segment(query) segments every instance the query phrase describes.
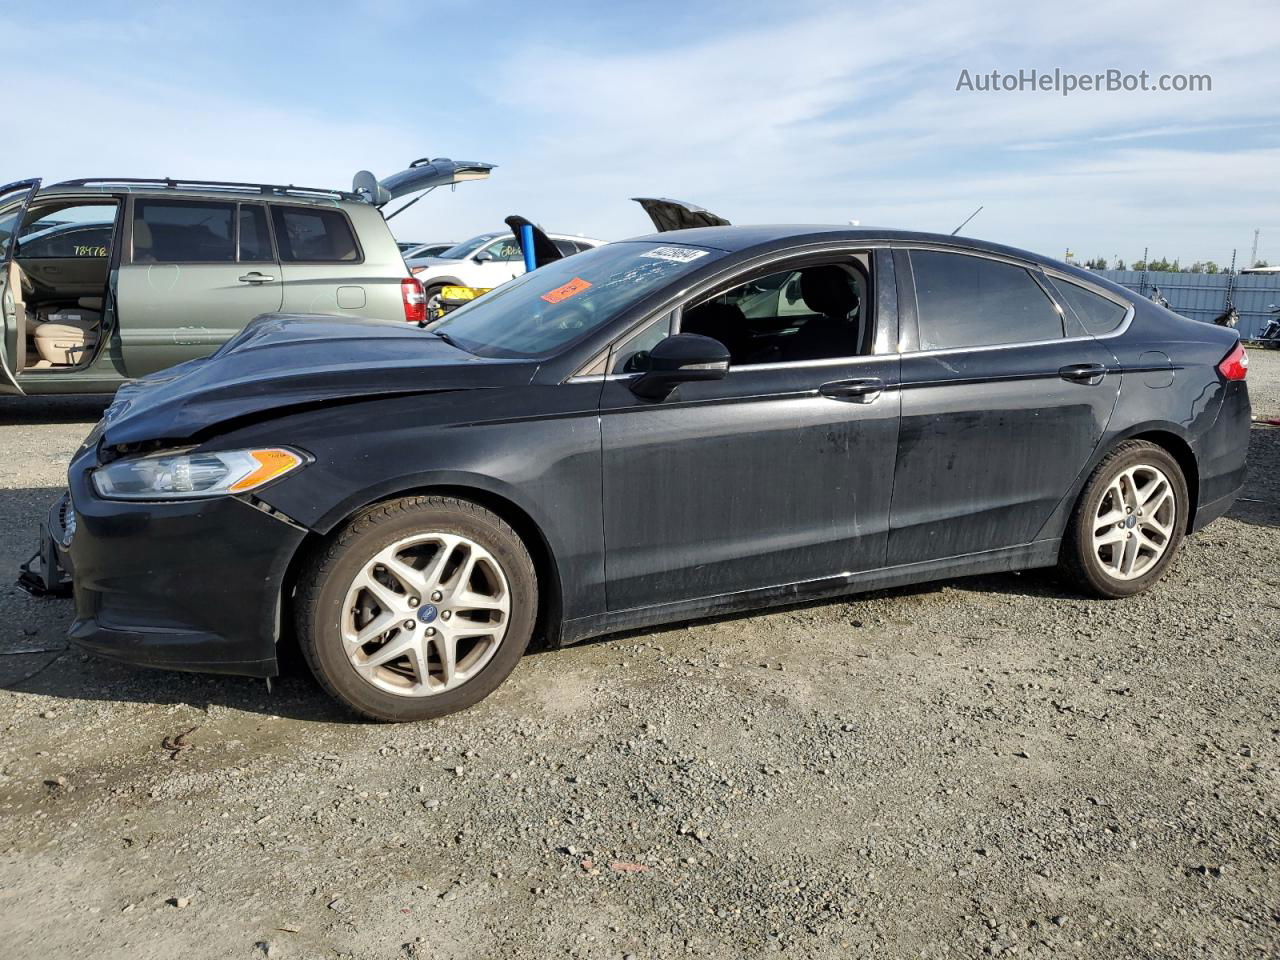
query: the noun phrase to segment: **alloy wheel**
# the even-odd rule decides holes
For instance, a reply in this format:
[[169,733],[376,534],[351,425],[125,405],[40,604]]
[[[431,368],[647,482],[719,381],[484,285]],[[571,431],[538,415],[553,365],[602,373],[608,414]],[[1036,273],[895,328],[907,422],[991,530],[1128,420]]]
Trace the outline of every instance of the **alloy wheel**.
[[1121,471],[1108,486],[1100,502],[1092,524],[1092,548],[1105,573],[1115,580],[1132,580],[1142,576],[1157,564],[1173,542],[1177,511],[1176,497],[1173,485],[1162,470],[1149,464],[1139,464]]
[[510,592],[503,568],[489,551],[468,537],[432,531],[403,538],[379,551],[364,564],[351,583],[344,600],[341,634],[347,657],[359,675],[379,689],[403,697],[426,697],[452,690],[476,676],[491,660],[506,635],[510,611]]

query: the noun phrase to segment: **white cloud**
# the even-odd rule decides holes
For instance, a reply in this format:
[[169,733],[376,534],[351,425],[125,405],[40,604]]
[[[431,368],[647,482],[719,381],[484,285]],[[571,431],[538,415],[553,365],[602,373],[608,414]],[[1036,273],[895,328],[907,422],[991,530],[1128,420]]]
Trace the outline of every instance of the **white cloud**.
[[[335,105],[327,74],[306,99],[292,89],[231,93],[205,59],[175,72],[177,37],[189,29],[168,19],[59,26],[63,57],[56,70],[16,71],[16,102],[42,105],[23,112],[22,131],[4,149],[10,175],[179,175],[344,186],[362,166],[384,175],[425,151],[499,163],[491,181],[431,196],[393,223],[404,237],[448,240],[493,227],[508,213],[521,212],[552,227],[612,238],[648,230],[646,219],[626,197],[652,193],[690,199],[738,221],[860,221],[947,231],[983,202],[971,233],[1038,249],[1136,257],[1146,241],[1172,256],[1227,258],[1231,246],[1247,247],[1254,226],[1280,231],[1280,198],[1274,185],[1280,10],[1274,3],[1239,2],[1215,11],[1190,3],[1078,4],[1049,11],[1036,5],[926,2],[909,8],[801,7],[787,20],[749,15],[657,50],[637,40],[622,51],[587,48],[570,30],[561,41],[484,43],[482,11],[452,24],[456,34],[473,37],[459,82],[432,75],[425,55],[419,77],[378,71],[378,59],[400,42],[350,44],[351,63],[306,62],[306,70],[335,71],[364,85]],[[1212,94],[957,94],[958,71],[1056,67],[1077,72],[1119,68],[1213,75]],[[40,47],[35,30],[0,19],[9,50]],[[385,25],[397,16],[374,3]],[[501,82],[466,83],[486,75]]]

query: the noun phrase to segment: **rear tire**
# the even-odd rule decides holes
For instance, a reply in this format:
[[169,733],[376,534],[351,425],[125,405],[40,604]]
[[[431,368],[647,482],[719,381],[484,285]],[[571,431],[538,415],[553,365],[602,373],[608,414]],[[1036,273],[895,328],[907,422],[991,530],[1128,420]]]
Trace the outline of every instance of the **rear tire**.
[[538,597],[537,576],[528,551],[518,535],[497,515],[470,501],[450,497],[418,496],[386,502],[360,513],[329,539],[302,571],[295,608],[298,645],[319,683],[336,699],[365,718],[398,722],[440,717],[472,706],[495,690],[510,674],[526,649],[536,624]]
[[1145,591],[1163,576],[1182,543],[1187,525],[1189,498],[1185,478],[1176,460],[1165,449],[1146,441],[1124,441],[1102,459],[1083,489],[1069,522],[1061,549],[1060,566],[1066,575],[1085,592],[1103,598],[1122,598]]
[[440,301],[445,284],[432,284],[424,289],[424,301],[429,323],[443,316]]

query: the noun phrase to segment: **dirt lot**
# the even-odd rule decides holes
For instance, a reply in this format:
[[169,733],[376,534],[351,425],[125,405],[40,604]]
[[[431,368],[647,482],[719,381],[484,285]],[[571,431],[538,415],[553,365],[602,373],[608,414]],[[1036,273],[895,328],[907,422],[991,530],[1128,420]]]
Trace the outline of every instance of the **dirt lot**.
[[[442,722],[394,727],[351,723],[305,675],[276,683],[130,670],[64,650],[69,602],[32,600],[15,587],[0,587],[0,948],[3,958],[458,957],[885,956],[1277,957],[1280,946],[1280,428],[1256,426],[1248,501],[1188,543],[1169,578],[1149,595],[1115,604],[1078,599],[1045,572],[964,580],[630,636],[527,657],[504,688],[476,709]],[[32,547],[36,519],[59,489],[66,459],[102,409],[100,400],[1,401],[0,406],[0,572],[7,578]],[[1280,355],[1254,353],[1254,412],[1280,417]]]

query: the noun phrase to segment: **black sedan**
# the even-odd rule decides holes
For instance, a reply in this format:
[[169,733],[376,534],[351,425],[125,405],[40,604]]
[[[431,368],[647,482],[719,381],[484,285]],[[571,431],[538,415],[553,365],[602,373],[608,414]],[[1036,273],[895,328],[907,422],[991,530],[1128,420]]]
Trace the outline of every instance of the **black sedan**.
[[610,244],[523,275],[430,328],[338,317],[264,316],[211,356],[125,386],[69,466],[69,495],[52,511],[44,575],[64,564],[74,575],[74,642],[95,653],[148,666],[273,676],[281,636],[293,632],[322,685],[363,716],[399,720],[435,717],[476,703],[504,681],[536,633],[554,645],[612,631],[958,575],[1060,565],[1087,595],[1116,599],[1150,588],[1171,564],[1183,538],[1225,512],[1243,483],[1249,419],[1245,355],[1234,331],[1182,318],[1090,273],[1014,249],[971,240],[909,232],[823,227],[703,227]]

